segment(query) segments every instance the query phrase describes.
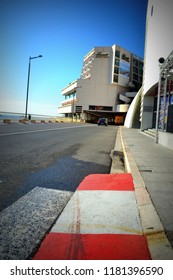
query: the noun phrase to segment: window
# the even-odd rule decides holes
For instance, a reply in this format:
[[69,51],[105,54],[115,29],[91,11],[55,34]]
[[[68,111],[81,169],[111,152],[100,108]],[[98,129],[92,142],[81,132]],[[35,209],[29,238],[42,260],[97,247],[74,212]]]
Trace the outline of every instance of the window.
[[115,52],[115,56],[119,58],[120,58],[120,51],[116,50]]
[[67,99],[71,99],[71,95],[65,95],[65,101]]
[[134,74],[133,75],[133,79],[137,81],[138,81],[138,75]]
[[139,69],[139,75],[143,76],[141,75],[143,75],[143,70]]
[[112,106],[108,106],[96,105],[98,106],[94,105],[89,105],[89,110],[104,111],[112,111],[113,109],[113,107]]
[[120,75],[122,75],[128,77],[129,77],[130,73],[130,64],[129,63],[122,60],[120,62]]
[[139,82],[142,83],[142,77],[139,76]]
[[138,91],[140,87],[140,86],[138,82],[132,81],[135,86],[135,91]]
[[129,77],[129,71],[128,71],[124,69],[120,68],[120,75],[122,75],[128,77]]
[[143,67],[143,63],[141,62],[139,62],[139,69],[141,69],[142,71]]
[[121,58],[126,61],[129,62],[129,58],[126,54],[122,54],[122,57]]
[[82,106],[76,106],[76,108],[75,112],[78,113],[82,113]]
[[115,65],[118,66],[119,66],[119,59],[115,58]]
[[119,68],[118,67],[114,67],[114,72],[115,74],[119,74]]
[[118,75],[114,75],[114,82],[118,83]]
[[137,67],[133,67],[133,72],[137,74],[138,72],[138,68]]
[[138,61],[133,59],[133,65],[137,67],[138,67]]

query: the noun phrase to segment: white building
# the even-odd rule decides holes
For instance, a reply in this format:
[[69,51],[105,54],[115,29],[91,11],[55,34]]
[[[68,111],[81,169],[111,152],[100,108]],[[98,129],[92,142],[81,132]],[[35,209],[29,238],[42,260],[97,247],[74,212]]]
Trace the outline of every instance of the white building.
[[[171,132],[171,125],[173,131],[173,110],[172,106],[173,102],[173,79],[172,75],[173,69],[173,38],[172,34],[173,26],[173,0],[149,0],[148,3],[146,23],[145,53],[144,60],[144,69],[143,84],[142,99],[141,122],[141,129],[144,130],[150,128],[156,128],[156,141],[168,147],[173,149],[173,134],[167,132]],[[159,58],[164,58],[166,62],[160,60],[163,64],[159,63]],[[168,118],[172,119],[171,123],[168,124]],[[168,116],[168,111],[170,111],[170,116]],[[160,83],[159,83],[159,76],[160,74]],[[158,90],[158,83],[160,85]]]
[[120,120],[124,119],[130,104],[142,84],[143,68],[143,60],[125,49],[117,45],[113,45],[112,47],[94,47],[84,58],[81,77],[67,86],[67,87],[62,90],[62,94],[65,99],[58,109],[58,113],[65,114],[65,116],[69,116],[83,119],[87,121],[96,121],[101,116],[105,116],[110,120],[114,120],[116,116],[124,116]]

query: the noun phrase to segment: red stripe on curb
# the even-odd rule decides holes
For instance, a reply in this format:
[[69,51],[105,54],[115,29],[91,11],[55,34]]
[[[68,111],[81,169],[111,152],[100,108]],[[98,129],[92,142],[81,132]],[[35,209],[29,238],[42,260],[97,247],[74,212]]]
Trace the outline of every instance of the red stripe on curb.
[[80,184],[77,189],[78,190],[111,190],[130,191],[134,191],[134,186],[132,176],[130,173],[123,173],[121,174],[93,174],[86,177],[85,178]]
[[33,259],[36,260],[147,260],[151,259],[148,249],[146,240],[144,236],[136,235],[130,235],[108,234],[78,234],[56,233],[49,233],[43,242],[41,246],[36,254]]

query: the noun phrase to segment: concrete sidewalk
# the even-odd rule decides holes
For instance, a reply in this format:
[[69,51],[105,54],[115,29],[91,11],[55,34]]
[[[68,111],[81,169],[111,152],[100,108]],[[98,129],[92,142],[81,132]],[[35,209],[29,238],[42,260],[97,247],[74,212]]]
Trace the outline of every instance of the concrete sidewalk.
[[155,139],[144,134],[137,129],[129,129],[121,126],[120,132],[125,160],[126,171],[131,173],[133,177],[137,201],[144,233],[147,239],[151,254],[153,259],[173,259],[172,251],[173,243],[173,151],[160,145],[155,143]]
[[[173,153],[159,145],[154,143],[154,140],[142,134],[139,130],[129,129],[122,127],[118,130],[113,156],[113,161],[111,170],[111,174],[93,174],[88,176],[83,180],[57,220],[50,232],[45,238],[33,259],[91,259],[95,260],[124,259],[142,259],[173,259],[173,251],[168,239],[172,241],[171,236],[172,226],[173,208],[171,198],[173,182],[173,171],[171,175],[171,170],[173,162]],[[123,153],[124,157],[125,170],[123,170],[121,158]]]

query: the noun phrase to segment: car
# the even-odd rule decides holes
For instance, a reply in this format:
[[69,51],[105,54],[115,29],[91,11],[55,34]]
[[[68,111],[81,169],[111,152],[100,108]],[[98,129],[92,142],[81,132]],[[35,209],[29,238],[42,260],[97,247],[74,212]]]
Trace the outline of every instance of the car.
[[103,125],[107,126],[108,124],[106,118],[102,117],[103,118],[99,118],[98,123],[99,127],[101,125]]

